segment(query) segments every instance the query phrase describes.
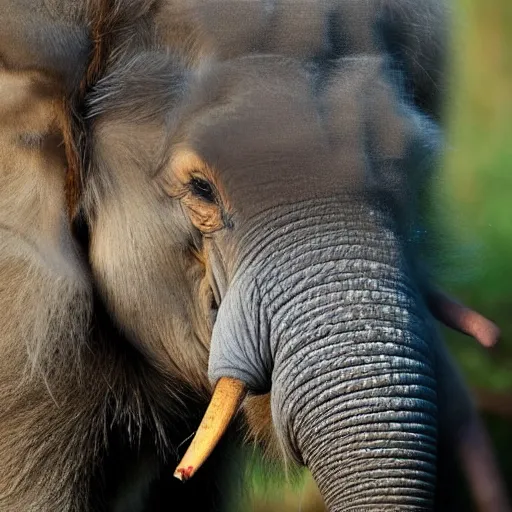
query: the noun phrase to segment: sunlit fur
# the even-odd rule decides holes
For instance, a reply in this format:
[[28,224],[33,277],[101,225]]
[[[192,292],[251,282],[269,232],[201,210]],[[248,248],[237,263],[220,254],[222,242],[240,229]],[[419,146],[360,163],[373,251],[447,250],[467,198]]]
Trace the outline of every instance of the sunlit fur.
[[[33,55],[41,47],[22,48],[28,56],[26,60],[20,51],[13,66],[9,52],[16,46],[6,44],[2,49],[2,65],[0,69],[0,322],[0,464],[0,509],[12,511],[95,510],[104,506],[100,468],[106,455],[108,434],[122,423],[123,436],[137,444],[145,427],[152,430],[154,447],[162,454],[168,441],[163,425],[181,399],[170,372],[156,370],[125,348],[117,346],[119,337],[113,328],[106,325],[94,304],[92,280],[85,256],[72,237],[65,199],[66,162],[64,138],[68,122],[64,99],[69,76],[60,76],[53,68],[41,73],[31,68],[51,68],[55,56]],[[71,57],[67,64],[70,75],[81,65]],[[20,48],[26,40],[21,27],[10,20],[21,35]],[[149,467],[146,480],[152,478],[154,470]]]
[[[61,487],[70,492],[62,449],[82,457],[73,445],[74,436],[85,435],[74,417],[75,411],[80,412],[79,394],[73,381],[78,378],[87,344],[92,306],[90,281],[70,235],[64,209],[64,173],[65,165],[59,121],[62,115],[57,95],[51,94],[56,86],[43,76],[33,73],[11,72],[4,70],[0,72],[1,103],[0,108],[0,273],[2,279],[0,298],[1,359],[0,454],[3,468],[0,480],[0,505],[4,510],[30,510],[32,505],[53,503],[45,494],[59,487],[62,477],[67,483]],[[65,503],[71,498],[62,494],[58,499]]]

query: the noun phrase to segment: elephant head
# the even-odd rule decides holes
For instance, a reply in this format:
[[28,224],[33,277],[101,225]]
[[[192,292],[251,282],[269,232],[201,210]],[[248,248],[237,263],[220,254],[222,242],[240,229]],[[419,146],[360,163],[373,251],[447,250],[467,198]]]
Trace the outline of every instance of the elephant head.
[[[251,431],[273,439],[287,457],[309,466],[330,510],[430,509],[434,503],[438,439],[444,422],[463,426],[474,411],[442,347],[433,316],[492,344],[494,326],[435,291],[422,265],[419,204],[442,145],[437,124],[438,46],[427,43],[431,33],[422,29],[443,10],[435,0],[418,9],[409,1],[385,2],[358,9],[349,2],[316,2],[313,17],[308,3],[264,2],[206,3],[203,9],[180,9],[177,3],[146,0],[89,3],[40,2],[25,19],[26,2],[8,2],[7,32],[13,39],[19,26],[26,29],[13,46],[0,42],[1,85],[10,85],[18,69],[38,67],[46,71],[33,82],[20,72],[29,103],[18,86],[17,109],[26,113],[42,101],[47,116],[2,137],[8,158],[1,160],[2,198],[2,229],[10,234],[0,253],[5,284],[0,297],[9,315],[3,319],[2,342],[10,357],[2,359],[2,389],[7,407],[2,409],[0,451],[7,470],[0,481],[11,510],[70,509],[69,502],[91,500],[84,475],[95,472],[107,417],[131,433],[133,418],[165,438],[159,395],[176,395],[181,386],[210,395],[215,386],[225,392],[221,410],[227,421],[246,389],[250,395],[242,405]],[[15,200],[25,189],[44,198],[30,216]],[[26,382],[21,378],[28,353],[41,375]],[[30,20],[42,18],[46,29],[29,38]],[[15,155],[30,155],[19,165],[16,181],[11,163]],[[272,422],[261,411],[261,394],[270,402]],[[181,467],[180,476],[191,476],[199,466]],[[73,223],[73,233],[65,222],[65,201]],[[111,318],[124,336],[112,335]],[[29,187],[34,173],[43,185]],[[54,39],[55,25],[66,30]],[[56,99],[66,96],[67,110]],[[136,348],[114,343],[119,338]]]
[[[77,216],[89,226],[89,255],[93,276],[109,312],[134,344],[155,364],[195,387],[207,389],[226,378],[239,383],[236,390],[222,388],[233,400],[212,406],[228,417],[246,388],[250,395],[270,394],[272,417],[278,444],[286,455],[310,468],[330,510],[392,509],[429,510],[434,502],[441,375],[447,364],[432,314],[434,293],[418,255],[419,203],[442,145],[438,126],[406,96],[407,83],[385,54],[340,57],[328,65],[279,54],[260,54],[202,59],[190,65],[167,53],[150,48],[114,62],[86,99],[89,144],[84,188]],[[200,462],[180,467],[178,476],[190,477]],[[244,407],[252,418],[250,398]]]

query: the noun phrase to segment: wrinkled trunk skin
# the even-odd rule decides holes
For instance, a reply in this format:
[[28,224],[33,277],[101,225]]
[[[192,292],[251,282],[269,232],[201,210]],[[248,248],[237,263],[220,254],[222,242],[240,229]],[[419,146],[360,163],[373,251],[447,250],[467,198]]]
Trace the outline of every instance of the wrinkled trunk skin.
[[415,290],[404,274],[395,237],[389,231],[369,232],[352,220],[353,227],[344,226],[344,232],[333,236],[330,227],[322,238],[297,243],[292,239],[280,240],[280,253],[293,255],[279,279],[279,290],[269,289],[267,310],[273,326],[270,330],[274,357],[272,381],[272,409],[280,432],[286,432],[287,445],[310,468],[330,511],[403,509],[405,510],[432,509],[435,486],[436,444],[436,389],[427,336]]
[[434,504],[436,455],[437,401],[428,317],[412,281],[408,279],[400,245],[393,232],[377,222],[371,209],[362,207],[348,215],[340,214],[339,205],[329,205],[306,220],[282,212],[273,219],[270,236],[254,241],[254,249],[243,258],[259,271],[250,273],[260,301],[256,330],[260,337],[267,335],[271,355],[273,420],[285,450],[310,469],[330,511],[393,510],[431,510]]
[[[411,325],[411,306],[394,291],[375,291],[371,280],[347,276],[348,293],[341,287],[331,287],[328,300],[338,302],[337,317],[333,320],[325,299],[317,298],[294,304],[293,330],[277,334],[280,338],[275,356],[272,391],[273,416],[280,432],[284,432],[288,448],[311,470],[330,511],[367,510],[432,510],[435,489],[436,443],[436,391],[432,368],[429,363],[428,348],[421,338],[421,328]],[[383,265],[374,259],[360,261],[361,269],[383,271]],[[308,293],[315,293],[312,285]]]

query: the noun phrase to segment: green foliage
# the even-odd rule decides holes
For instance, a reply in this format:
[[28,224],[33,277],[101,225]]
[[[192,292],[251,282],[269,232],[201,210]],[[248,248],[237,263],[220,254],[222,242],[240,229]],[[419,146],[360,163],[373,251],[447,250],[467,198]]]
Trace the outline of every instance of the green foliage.
[[512,294],[511,285],[512,261],[512,3],[506,1],[480,2],[476,0],[459,0],[460,8],[456,12],[454,36],[454,57],[452,61],[453,83],[447,110],[449,125],[447,156],[437,192],[442,202],[440,220],[446,227],[445,234],[452,240],[444,257],[446,265],[442,280],[446,286],[469,305],[494,320],[501,327],[503,335],[499,346],[488,352],[475,343],[452,333],[446,333],[450,345],[469,381],[476,386],[502,390],[512,388]]

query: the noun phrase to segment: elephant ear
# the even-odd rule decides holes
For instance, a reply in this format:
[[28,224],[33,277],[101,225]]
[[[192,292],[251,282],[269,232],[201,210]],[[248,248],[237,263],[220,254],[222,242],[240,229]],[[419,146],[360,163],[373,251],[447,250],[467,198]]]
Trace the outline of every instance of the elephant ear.
[[[0,304],[2,308],[1,335],[2,351],[8,361],[6,345],[15,350],[22,350],[23,357],[46,376],[50,367],[64,360],[69,373],[69,359],[74,360],[83,334],[87,330],[90,284],[71,234],[66,216],[65,185],[67,163],[64,149],[68,123],[65,99],[78,81],[87,60],[88,40],[81,2],[69,2],[54,0],[2,0],[0,21],[0,220]],[[72,330],[76,345],[64,345]],[[76,315],[70,311],[73,302]]]
[[72,136],[71,153],[75,158],[69,173],[70,193],[70,211],[75,222],[87,226],[87,249],[94,282],[109,315],[131,343],[161,370],[197,389],[210,389],[207,377],[208,348],[211,328],[211,294],[206,282],[200,243],[178,200],[168,197],[159,185],[158,176],[168,163],[171,133],[176,131],[175,121],[186,81],[186,72],[172,57],[153,48],[148,27],[144,20],[148,11],[142,9],[134,13],[124,9],[129,2],[106,16],[97,16],[94,32],[119,36],[96,39],[86,77],[87,83],[79,92],[83,96],[75,101],[80,111],[71,128]]
[[37,70],[53,77],[69,89],[79,80],[87,60],[89,50],[88,31],[85,16],[85,2],[78,2],[59,0],[2,0],[0,22],[0,64],[11,70]]

